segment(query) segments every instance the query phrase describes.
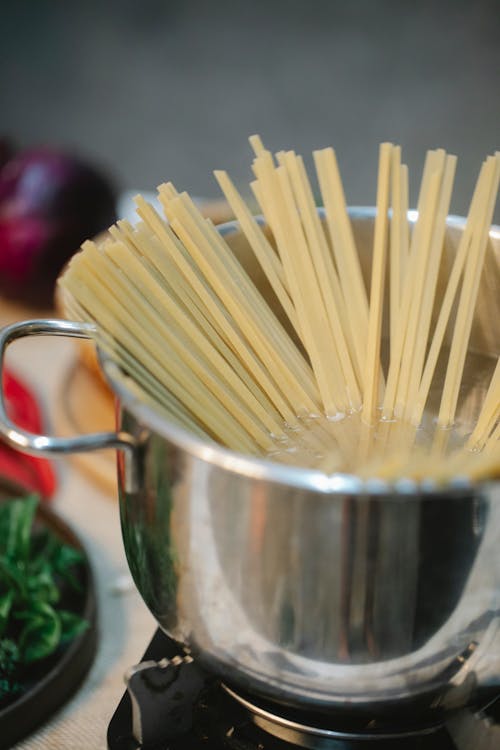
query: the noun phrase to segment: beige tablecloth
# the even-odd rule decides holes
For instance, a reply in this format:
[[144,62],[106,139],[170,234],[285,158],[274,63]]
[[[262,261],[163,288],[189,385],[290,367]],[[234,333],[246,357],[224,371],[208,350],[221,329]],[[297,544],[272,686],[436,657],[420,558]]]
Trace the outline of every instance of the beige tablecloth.
[[[124,690],[123,675],[127,667],[139,660],[155,628],[154,622],[130,580],[122,544],[116,495],[101,491],[69,458],[57,461],[59,487],[53,506],[72,526],[80,536],[89,553],[97,584],[99,642],[94,664],[78,692],[42,727],[27,739],[16,745],[16,750],[62,749],[89,750],[106,747],[106,732],[109,721]],[[75,360],[75,344],[69,340],[41,337],[18,341],[9,348],[7,362],[36,392],[47,414],[49,425],[56,409],[65,375]],[[0,303],[0,325],[33,316],[33,311]]]

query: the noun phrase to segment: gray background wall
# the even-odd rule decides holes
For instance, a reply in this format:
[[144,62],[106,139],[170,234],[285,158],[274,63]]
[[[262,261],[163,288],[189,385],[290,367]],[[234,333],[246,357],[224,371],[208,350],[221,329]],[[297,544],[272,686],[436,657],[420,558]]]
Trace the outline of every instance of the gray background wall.
[[225,167],[242,185],[250,178],[247,136],[258,131],[272,148],[292,147],[305,153],[330,143],[337,149],[350,203],[373,203],[378,142],[391,139],[402,144],[415,190],[425,149],[441,145],[460,156],[453,210],[464,212],[481,159],[500,145],[500,3],[496,0],[446,0],[411,2],[391,0],[266,0],[232,1],[174,0],[94,0],[58,2],[54,0],[4,1],[1,5],[0,86],[1,130],[16,137],[23,144],[46,142],[73,147],[109,168],[123,188],[149,189],[167,178],[196,194],[218,195],[210,170]]

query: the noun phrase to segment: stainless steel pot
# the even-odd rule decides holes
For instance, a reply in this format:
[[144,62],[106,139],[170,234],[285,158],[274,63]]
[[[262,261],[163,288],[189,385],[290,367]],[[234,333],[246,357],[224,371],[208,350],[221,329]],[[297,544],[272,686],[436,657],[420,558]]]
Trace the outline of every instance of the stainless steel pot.
[[[470,486],[456,482],[441,490],[403,480],[391,485],[350,476],[295,469],[244,456],[201,441],[170,424],[117,383],[115,364],[103,356],[101,363],[120,404],[118,432],[64,439],[31,435],[10,424],[1,401],[0,432],[11,445],[29,453],[41,455],[117,447],[121,521],[127,559],[138,589],[164,631],[187,646],[232,686],[291,704],[311,705],[321,710],[383,711],[388,705],[416,700],[429,710],[468,703],[478,686],[500,685],[500,484],[493,482]],[[495,254],[484,276],[471,344],[479,352],[498,355],[500,348],[498,292],[500,232],[494,228],[491,233]],[[88,337],[91,327],[77,323],[44,320],[19,323],[4,329],[0,336],[0,354],[13,339],[34,333]],[[373,227],[373,209],[353,209],[352,218],[357,242],[367,267]],[[250,252],[235,224],[221,226],[221,230],[245,266],[251,264]],[[449,219],[444,266],[449,263],[464,225],[462,219]]]

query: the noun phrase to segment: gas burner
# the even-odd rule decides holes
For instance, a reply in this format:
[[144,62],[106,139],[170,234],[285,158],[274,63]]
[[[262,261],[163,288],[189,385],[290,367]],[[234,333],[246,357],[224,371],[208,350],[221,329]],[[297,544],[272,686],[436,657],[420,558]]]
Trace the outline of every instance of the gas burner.
[[372,741],[371,748],[374,742],[403,740],[434,734],[442,728],[441,724],[428,727],[418,727],[388,731],[377,729],[368,722],[362,731],[351,728],[341,729],[341,721],[321,721],[316,715],[315,719],[306,723],[306,715],[297,716],[297,712],[280,706],[277,714],[269,705],[259,699],[244,697],[221,682],[221,687],[253,716],[254,723],[268,733],[285,741],[294,746],[317,750],[329,747],[336,748],[339,742]]
[[497,750],[500,746],[500,697],[496,696],[479,715],[464,709],[444,726],[412,726],[381,728],[374,722],[359,727],[325,715],[279,706],[256,697],[240,693],[206,673],[181,647],[158,630],[152,640],[140,664],[130,669],[126,676],[127,689],[110,723],[108,731],[108,750],[296,750],[301,747],[310,750]]

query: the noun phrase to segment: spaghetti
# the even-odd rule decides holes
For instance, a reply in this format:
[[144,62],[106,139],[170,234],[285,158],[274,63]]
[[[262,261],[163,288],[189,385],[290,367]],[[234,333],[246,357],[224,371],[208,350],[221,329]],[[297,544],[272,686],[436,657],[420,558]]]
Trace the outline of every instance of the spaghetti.
[[[470,340],[481,279],[489,249],[488,239],[500,180],[500,154],[488,157],[481,168],[463,231],[446,279],[446,229],[457,159],[440,149],[427,154],[418,201],[418,216],[412,232],[408,216],[408,169],[401,161],[401,148],[385,142],[380,150],[371,271],[366,283],[334,150],[330,148],[313,153],[324,216],[318,210],[303,159],[292,151],[271,154],[256,135],[250,139],[254,152],[252,188],[267,226],[256,219],[228,175],[218,170],[214,174],[269,288],[265,294],[213,224],[204,218],[186,193],[179,193],[171,183],[158,187],[163,217],[139,195],[136,200],[139,223],[117,222],[104,242],[86,242],[59,280],[67,314],[96,324],[95,342],[116,363],[118,375],[136,396],[185,429],[238,451],[327,472],[344,471],[390,479],[402,476],[446,481],[460,473],[474,479],[498,474],[500,465],[500,361],[471,351]],[[481,380],[482,397],[465,424],[456,416],[467,399],[471,371]],[[390,325],[387,340],[383,336],[385,318]]]

